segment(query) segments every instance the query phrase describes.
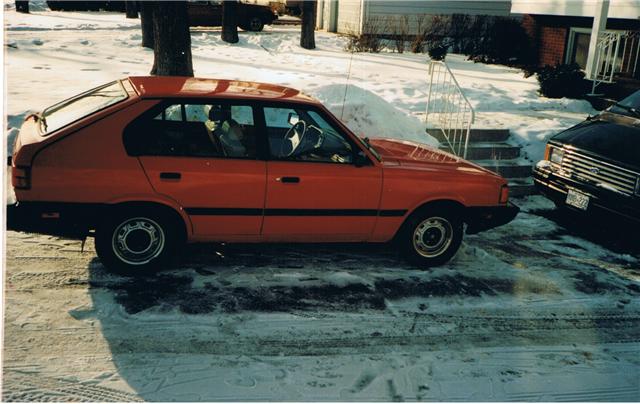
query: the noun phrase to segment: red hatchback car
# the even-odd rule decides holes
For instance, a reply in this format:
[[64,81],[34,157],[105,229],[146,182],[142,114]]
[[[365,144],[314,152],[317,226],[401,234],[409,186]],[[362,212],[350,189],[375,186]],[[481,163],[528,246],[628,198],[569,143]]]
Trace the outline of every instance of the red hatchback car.
[[508,202],[508,185],[502,177],[457,157],[419,144],[389,139],[361,140],[317,101],[291,88],[259,83],[178,77],[129,77],[97,88],[54,105],[26,118],[14,147],[12,158],[12,182],[18,203],[9,210],[9,228],[82,238],[94,233],[97,253],[105,267],[130,273],[143,273],[162,266],[182,242],[387,242],[395,239],[409,260],[423,266],[439,265],[451,259],[461,243],[465,222],[467,234],[482,231],[511,221],[519,210]]

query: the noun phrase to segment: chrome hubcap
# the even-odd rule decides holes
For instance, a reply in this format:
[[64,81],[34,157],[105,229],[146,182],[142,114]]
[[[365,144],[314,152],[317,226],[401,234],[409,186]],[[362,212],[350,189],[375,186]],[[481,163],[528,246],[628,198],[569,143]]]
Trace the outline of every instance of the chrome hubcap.
[[142,265],[147,263],[158,256],[163,251],[165,240],[165,236],[161,227],[154,221],[148,218],[139,217],[126,220],[119,225],[113,233],[112,244],[112,249],[119,259],[130,265]]
[[421,222],[415,229],[413,235],[413,245],[415,250],[423,257],[432,258],[442,254],[450,245],[453,239],[453,228],[451,224],[447,219],[440,217],[431,217]]

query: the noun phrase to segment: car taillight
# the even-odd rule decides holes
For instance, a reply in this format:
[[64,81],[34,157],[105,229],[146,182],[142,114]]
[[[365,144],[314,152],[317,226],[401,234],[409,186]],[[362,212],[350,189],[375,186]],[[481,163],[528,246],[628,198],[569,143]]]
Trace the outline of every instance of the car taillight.
[[12,170],[12,183],[14,188],[19,189],[30,189],[31,183],[31,171],[30,167],[14,167]]
[[508,201],[509,194],[509,190],[508,185],[503,185],[501,188],[499,202],[501,204],[506,204]]

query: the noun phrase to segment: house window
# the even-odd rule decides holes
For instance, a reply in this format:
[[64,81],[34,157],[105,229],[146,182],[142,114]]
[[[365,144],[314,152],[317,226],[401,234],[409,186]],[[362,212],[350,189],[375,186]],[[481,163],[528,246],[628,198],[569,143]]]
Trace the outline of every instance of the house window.
[[[579,28],[573,27],[570,29],[565,60],[566,63],[577,63],[584,71],[586,68],[591,36],[591,29],[585,28]],[[620,71],[620,67],[622,63],[622,51],[620,48],[616,60],[616,71]],[[613,51],[609,57],[613,58],[615,55],[615,51]],[[612,33],[619,31],[610,31],[608,30],[603,32]],[[605,64],[606,60],[601,60],[601,64]]]
[[590,42],[590,32],[584,32],[576,31],[572,30],[571,35],[569,42],[569,47],[567,55],[568,57],[567,63],[575,63],[579,65],[582,69],[586,68],[588,54]]

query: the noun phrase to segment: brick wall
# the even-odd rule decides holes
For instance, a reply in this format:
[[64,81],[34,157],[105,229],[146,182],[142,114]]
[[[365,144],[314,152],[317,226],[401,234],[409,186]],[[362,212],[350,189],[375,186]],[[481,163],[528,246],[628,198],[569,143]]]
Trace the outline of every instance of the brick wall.
[[565,59],[565,51],[569,27],[558,24],[550,24],[545,21],[530,15],[524,15],[522,21],[523,27],[531,39],[536,49],[539,66],[550,65],[554,65],[557,63],[563,63]]
[[541,46],[538,47],[539,64],[542,66],[547,65],[554,65],[557,63],[564,63],[565,57],[565,51],[567,38],[568,28],[562,27],[541,27],[540,32],[540,40]]
[[[538,65],[543,66],[548,64],[553,65],[558,62],[564,63],[566,48],[570,27],[576,27],[591,28],[593,19],[589,17],[580,17],[537,15],[524,14],[522,20],[522,25],[525,30],[531,39],[533,44],[537,50],[538,60]],[[608,19],[607,24],[607,29],[618,30],[640,30],[640,20],[626,19]]]

